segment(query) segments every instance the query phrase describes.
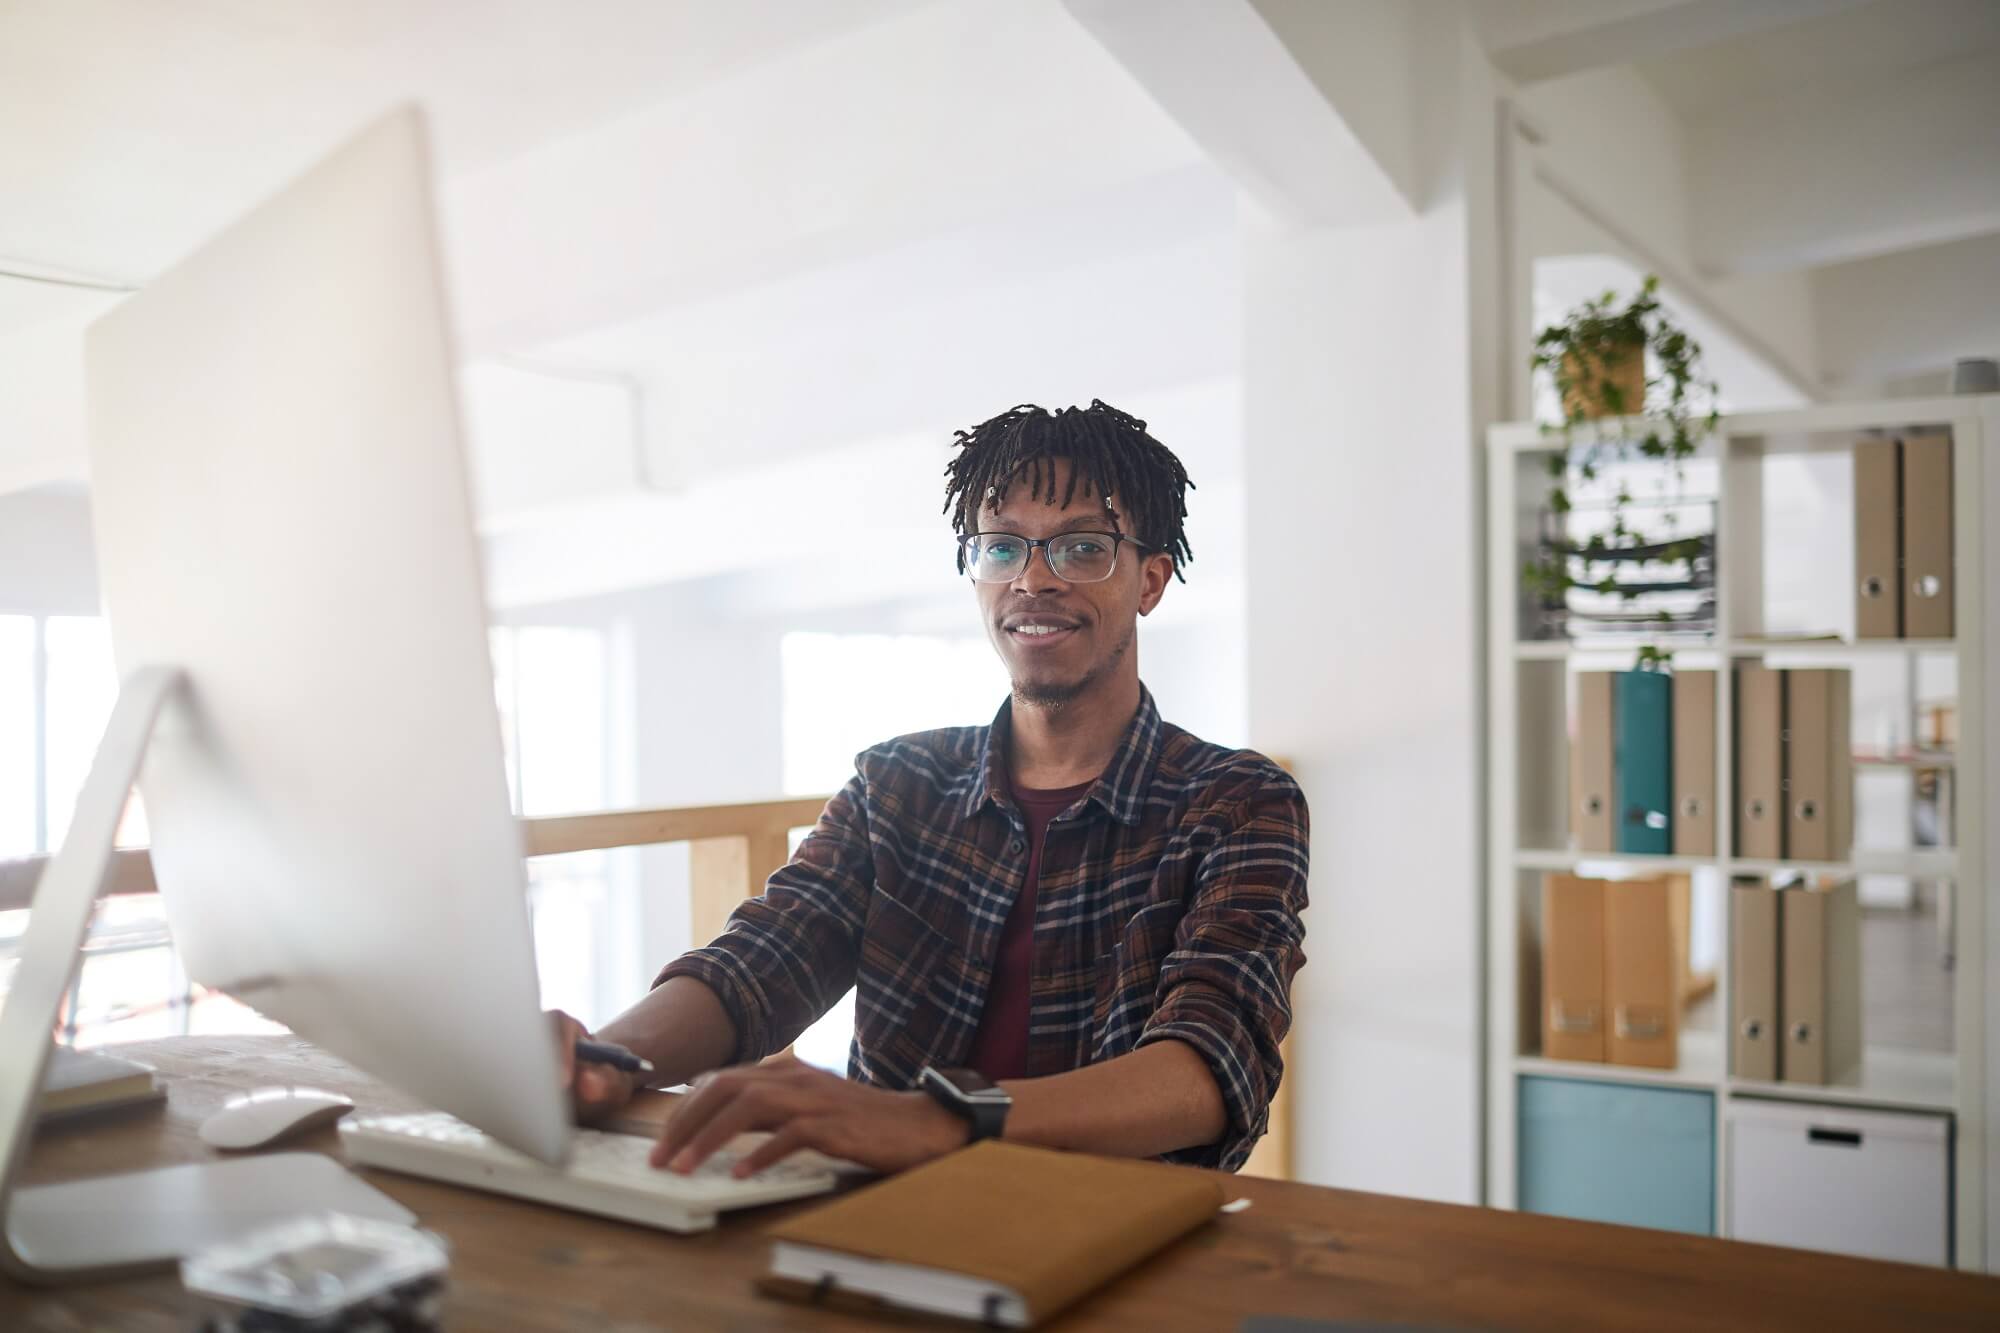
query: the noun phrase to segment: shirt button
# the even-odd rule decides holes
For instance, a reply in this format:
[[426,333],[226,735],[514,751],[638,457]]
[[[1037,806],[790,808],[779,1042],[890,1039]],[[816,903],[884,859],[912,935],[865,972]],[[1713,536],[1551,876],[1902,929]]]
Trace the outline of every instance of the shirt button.
[[1021,853],[1025,850],[1025,844],[1023,840],[1017,838],[1010,841],[1008,845],[1008,853],[1017,855]]

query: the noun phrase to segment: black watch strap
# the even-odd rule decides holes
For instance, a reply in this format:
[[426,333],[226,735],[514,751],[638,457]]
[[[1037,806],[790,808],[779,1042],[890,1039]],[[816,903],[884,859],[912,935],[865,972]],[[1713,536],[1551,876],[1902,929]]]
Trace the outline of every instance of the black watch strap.
[[971,1131],[969,1142],[1001,1137],[1012,1100],[1009,1094],[975,1071],[963,1069],[942,1069],[927,1065],[918,1073],[918,1086],[941,1105],[966,1121]]

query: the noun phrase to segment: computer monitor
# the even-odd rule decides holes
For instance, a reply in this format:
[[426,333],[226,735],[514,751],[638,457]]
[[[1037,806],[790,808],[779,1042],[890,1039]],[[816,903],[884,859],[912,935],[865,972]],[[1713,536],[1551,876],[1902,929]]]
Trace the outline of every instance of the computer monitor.
[[86,353],[90,483],[103,597],[118,669],[175,665],[187,678],[156,727],[141,775],[153,859],[173,938],[193,980],[236,995],[331,1053],[545,1161],[564,1158],[571,1129],[550,1026],[541,1013],[520,833],[510,812],[432,191],[425,123],[414,107],[389,114],[90,328]]

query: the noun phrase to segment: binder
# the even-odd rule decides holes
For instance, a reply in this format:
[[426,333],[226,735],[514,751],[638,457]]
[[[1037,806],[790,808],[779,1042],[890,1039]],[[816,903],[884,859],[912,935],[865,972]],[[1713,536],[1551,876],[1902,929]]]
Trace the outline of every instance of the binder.
[[1730,1036],[1731,1069],[1737,1078],[1773,1081],[1778,1077],[1779,1034],[1778,1016],[1778,978],[1780,893],[1767,887],[1760,879],[1733,881],[1730,896],[1732,921],[1731,996],[1735,1014]]
[[1903,545],[1903,627],[1906,638],[1951,638],[1954,633],[1952,438],[1949,432],[1906,437],[1902,443]]
[[1664,1069],[1677,1067],[1680,1001],[1684,967],[1687,878],[1656,877],[1610,882],[1605,886],[1605,998],[1610,1017],[1606,1046],[1610,1063]]
[[1672,771],[1674,796],[1671,821],[1675,855],[1704,857],[1716,855],[1716,673],[1712,671],[1677,671],[1673,676],[1672,718],[1673,738]]
[[1616,737],[1614,771],[1615,808],[1618,812],[1617,849],[1620,853],[1669,854],[1674,849],[1670,813],[1672,802],[1672,677],[1658,671],[1638,670],[1619,674],[1614,690]]
[[1547,1058],[1603,1062],[1606,1052],[1604,1016],[1605,881],[1552,872],[1543,879],[1543,994],[1542,1051]]
[[1103,1158],[988,1139],[785,1218],[770,1228],[770,1270],[756,1285],[766,1295],[841,1308],[883,1323],[905,1323],[904,1311],[923,1316],[954,1316],[981,1327],[1031,1328],[1042,1324],[1215,1216],[1226,1198],[1215,1176],[1158,1163]]
[[1613,852],[1617,848],[1613,800],[1614,744],[1613,674],[1606,672],[1586,672],[1576,675],[1578,707],[1571,766],[1571,825],[1577,851]]
[[1758,664],[1745,663],[1737,667],[1735,728],[1737,744],[1737,781],[1735,823],[1735,855],[1745,858],[1778,860],[1784,856],[1782,770],[1783,695],[1781,673]]
[[1822,1084],[1853,1081],[1859,1073],[1862,1045],[1861,1035],[1859,907],[1855,881],[1849,879],[1825,888],[1796,887],[1782,891],[1780,987],[1783,1040],[1778,1070],[1783,1081]]
[[1854,453],[1854,505],[1856,577],[1856,638],[1861,639],[1891,639],[1903,636],[1902,562],[1902,469],[1899,445],[1893,440],[1862,439],[1856,442]]
[[1851,850],[1853,790],[1851,750],[1851,676],[1847,669],[1792,669],[1783,673],[1785,704],[1784,757],[1786,804],[1785,856],[1796,860],[1843,861]]

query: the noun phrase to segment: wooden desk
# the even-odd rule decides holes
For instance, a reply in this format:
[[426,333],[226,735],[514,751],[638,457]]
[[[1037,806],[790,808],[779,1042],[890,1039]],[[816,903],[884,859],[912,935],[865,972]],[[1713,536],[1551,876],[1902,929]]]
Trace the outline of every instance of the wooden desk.
[[[1254,1207],[1209,1226],[1086,1301],[1051,1328],[1236,1330],[1246,1314],[1260,1313],[1478,1328],[1699,1329],[2000,1329],[2000,1279],[1248,1178],[1230,1185]],[[731,1215],[714,1233],[680,1237],[382,1172],[367,1175],[453,1244],[448,1326],[463,1330],[587,1330],[597,1333],[700,1329],[865,1329],[857,1318],[764,1300],[749,1285],[767,1258],[759,1230],[785,1208]],[[172,1081],[167,1108],[44,1131],[33,1148],[29,1180],[43,1182],[209,1157],[194,1129],[227,1095],[253,1086],[292,1082],[344,1090],[367,1111],[416,1109],[411,1101],[291,1037],[169,1039],[125,1049]],[[172,1274],[114,1283],[45,1289],[0,1282],[0,1327],[9,1330],[187,1330],[191,1307]],[[338,1155],[337,1135],[326,1129],[301,1145]]]

